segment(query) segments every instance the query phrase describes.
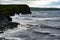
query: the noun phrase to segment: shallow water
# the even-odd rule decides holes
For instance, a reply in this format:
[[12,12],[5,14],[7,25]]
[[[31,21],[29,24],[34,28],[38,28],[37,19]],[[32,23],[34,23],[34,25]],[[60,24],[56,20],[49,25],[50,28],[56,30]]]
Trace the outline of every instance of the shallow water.
[[13,22],[17,22],[21,24],[17,26],[19,27],[12,29],[10,29],[1,34],[0,35],[1,36],[7,38],[5,39],[16,40],[60,40],[60,11],[55,10],[57,11],[53,10],[55,11],[32,11],[32,14],[24,15],[20,14],[20,15],[15,14],[15,16],[11,16],[13,20],[11,21]]

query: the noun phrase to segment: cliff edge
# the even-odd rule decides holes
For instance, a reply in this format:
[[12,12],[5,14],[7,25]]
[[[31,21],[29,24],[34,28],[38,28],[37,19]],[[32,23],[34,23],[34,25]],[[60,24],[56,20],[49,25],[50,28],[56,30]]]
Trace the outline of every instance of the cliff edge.
[[11,22],[12,20],[13,19],[9,17],[15,15],[15,13],[18,14],[22,13],[20,14],[31,14],[31,12],[29,6],[24,4],[20,5],[15,5],[11,4],[9,5],[0,5],[0,33],[2,33],[8,29],[11,29],[17,27],[17,25],[18,25],[20,24],[15,22]]
[[[8,5],[0,5],[0,13],[1,13],[7,17],[9,21],[11,21],[13,20],[9,17],[12,16],[16,13],[17,14],[21,14],[19,13],[24,14],[31,14],[31,12],[29,6],[25,4],[19,4],[21,5],[15,4],[16,5],[10,4]],[[10,19],[9,20],[9,18],[10,18]]]

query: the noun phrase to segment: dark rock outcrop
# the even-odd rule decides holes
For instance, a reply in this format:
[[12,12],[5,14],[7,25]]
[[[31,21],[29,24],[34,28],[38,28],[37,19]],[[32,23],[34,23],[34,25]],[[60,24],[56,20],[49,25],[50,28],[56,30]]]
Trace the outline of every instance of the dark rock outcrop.
[[4,33],[2,32],[8,29],[11,29],[17,27],[17,25],[20,23],[13,22],[9,22],[12,21],[12,18],[9,17],[15,15],[15,13],[17,14],[21,13],[22,14],[31,14],[31,12],[29,6],[27,5],[21,4],[23,5],[11,5],[13,4],[7,5],[1,5],[0,3],[0,33]]
[[10,16],[6,16],[5,14],[5,17],[9,20],[7,21],[12,21],[12,18]]
[[5,40],[5,38],[1,37],[0,36],[0,40]]
[[13,22],[8,21],[7,17],[5,15],[1,14],[0,15],[0,33],[2,33],[7,30],[10,29],[16,28],[17,26],[18,24],[19,26],[19,23]]
[[1,13],[6,16],[4,17],[7,17],[8,21],[12,21],[13,20],[9,17],[12,16],[16,13],[17,14],[21,13],[22,14],[31,14],[31,12],[29,6],[25,4],[16,5],[15,3],[15,5],[11,4],[9,5],[0,5],[0,13]]
[[25,4],[15,5],[11,4],[9,5],[0,5],[0,12],[4,14],[5,15],[13,16],[16,12],[16,14],[22,13],[20,14],[31,14],[31,12],[29,6]]

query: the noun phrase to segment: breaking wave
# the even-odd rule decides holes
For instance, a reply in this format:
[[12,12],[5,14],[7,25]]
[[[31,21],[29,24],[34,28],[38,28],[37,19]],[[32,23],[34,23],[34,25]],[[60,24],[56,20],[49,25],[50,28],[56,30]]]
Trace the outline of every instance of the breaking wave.
[[60,16],[59,11],[32,11],[32,14],[24,15],[20,14],[20,15],[15,14],[15,16],[11,16],[12,20],[13,18],[12,22],[17,22],[21,24],[17,26],[19,27],[12,29],[10,29],[1,34],[0,33],[0,37],[4,37],[5,39],[12,40],[60,40]]

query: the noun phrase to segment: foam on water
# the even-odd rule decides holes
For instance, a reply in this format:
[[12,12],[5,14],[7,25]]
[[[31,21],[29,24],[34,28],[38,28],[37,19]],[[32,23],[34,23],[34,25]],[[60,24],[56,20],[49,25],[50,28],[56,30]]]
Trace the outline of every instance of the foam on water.
[[[46,18],[44,17],[45,18],[39,17],[35,18],[37,17],[31,17],[34,16],[38,16],[40,14],[35,13],[36,14],[33,13],[29,15],[20,15],[22,14],[19,15],[15,14],[15,16],[12,16],[13,20],[13,22],[18,22],[22,24],[27,24],[28,23],[33,24],[31,23],[36,24],[40,24],[41,22],[44,23],[42,22],[46,23],[51,23],[52,21],[53,24],[57,23],[56,24],[59,22],[60,18],[60,17],[49,17],[46,15],[47,17]],[[47,13],[43,14],[45,15]],[[41,14],[43,13],[39,13]],[[54,21],[55,21],[55,22],[54,23]],[[49,24],[49,25],[50,25],[51,24]],[[50,21],[50,22],[49,22],[49,21]],[[59,24],[60,24],[60,23],[59,23]]]
[[[59,36],[60,38],[60,22],[56,21],[59,20],[60,20],[59,11],[58,12],[56,11],[32,11],[32,14],[24,15],[20,14],[20,15],[15,14],[15,16],[11,16],[12,20],[12,22],[17,22],[21,24],[17,26],[19,27],[12,29],[10,29],[1,34],[0,33],[0,37],[6,37],[4,38],[9,39],[13,40],[11,39],[16,40],[60,40]],[[51,13],[51,14],[50,15],[50,13]],[[52,15],[52,13],[53,13],[53,14]],[[54,13],[55,13],[55,14],[54,15]],[[56,13],[57,13],[57,14],[56,15]],[[51,21],[52,20],[54,21]]]

